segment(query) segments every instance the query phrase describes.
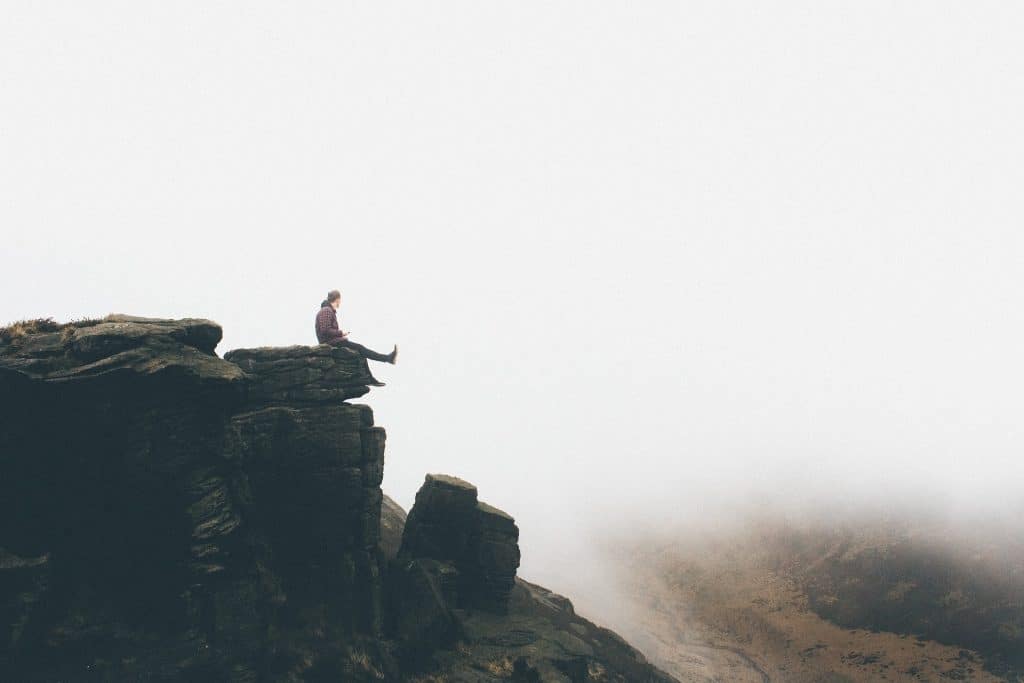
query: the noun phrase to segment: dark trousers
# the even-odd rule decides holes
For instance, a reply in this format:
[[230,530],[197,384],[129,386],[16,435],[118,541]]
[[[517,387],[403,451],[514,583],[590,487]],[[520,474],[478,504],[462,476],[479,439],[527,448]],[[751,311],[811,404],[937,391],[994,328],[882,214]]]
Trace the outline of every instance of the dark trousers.
[[390,362],[391,358],[390,354],[383,354],[372,350],[360,344],[344,339],[337,339],[330,342],[333,346],[348,348],[356,351],[365,358],[383,362]]

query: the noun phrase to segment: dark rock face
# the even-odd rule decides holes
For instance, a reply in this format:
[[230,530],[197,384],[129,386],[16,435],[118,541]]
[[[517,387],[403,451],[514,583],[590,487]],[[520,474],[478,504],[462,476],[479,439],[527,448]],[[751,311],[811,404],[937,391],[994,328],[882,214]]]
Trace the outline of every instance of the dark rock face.
[[380,628],[380,578],[378,550],[384,439],[383,429],[372,426],[372,412],[365,406],[341,404],[298,408],[273,406],[234,415],[229,423],[222,456],[243,466],[245,474],[244,505],[253,525],[261,531],[279,559],[276,567],[285,583],[291,583],[290,594],[302,593],[312,603],[322,601],[335,612],[334,624],[373,634]]
[[228,362],[213,355],[221,328],[207,320],[170,321],[117,317],[92,325],[17,337],[0,345],[0,678],[4,680],[287,680],[325,667],[352,680],[375,680],[387,658],[366,654],[376,646],[381,620],[381,562],[378,549],[384,438],[368,407],[343,403],[343,399],[364,394],[370,374],[364,360],[347,350],[324,347],[235,351]]
[[459,635],[459,624],[451,608],[458,602],[458,572],[450,565],[432,559],[415,559],[396,563],[392,568],[389,577],[389,603],[391,607],[389,635],[396,639],[400,646],[400,655],[411,668],[424,667],[432,654],[439,649],[453,647]]
[[509,680],[572,681],[668,681],[633,650],[575,615],[540,589],[514,578],[519,562],[518,529],[509,515],[478,501],[474,486],[448,476],[430,475],[409,517],[381,492],[385,439],[369,407],[345,402],[366,393],[372,378],[364,360],[351,351],[324,346],[236,350],[219,359],[214,352],[222,330],[209,320],[162,320],[115,316],[103,320],[61,325],[50,322],[0,330],[0,681],[416,681],[428,670],[452,683]]
[[476,488],[464,480],[444,475],[431,474],[426,477],[407,520],[398,557],[399,561],[424,558],[448,562],[459,575],[456,607],[485,609],[500,614],[506,612],[520,558],[518,543],[519,531],[512,518],[500,510],[478,501]]

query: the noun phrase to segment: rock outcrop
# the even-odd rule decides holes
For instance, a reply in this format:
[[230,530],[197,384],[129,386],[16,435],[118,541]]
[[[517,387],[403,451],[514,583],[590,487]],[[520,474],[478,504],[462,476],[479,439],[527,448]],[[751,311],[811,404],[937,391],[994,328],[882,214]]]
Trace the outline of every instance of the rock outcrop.
[[354,352],[325,345],[315,347],[297,346],[279,348],[237,349],[226,354],[225,359],[235,364],[257,381],[249,382],[247,399],[251,405],[268,404],[310,404],[335,403],[362,396],[369,391],[369,385],[376,381],[369,372],[366,361]]
[[478,501],[472,485],[443,476],[430,476],[408,520],[392,500],[381,511],[385,435],[368,406],[350,403],[375,383],[364,360],[352,351],[324,346],[235,350],[221,358],[214,353],[222,331],[213,321],[114,317],[63,325],[42,321],[0,330],[0,681],[404,681],[435,672],[450,681],[666,681],[639,654],[516,577],[518,530],[509,516]]
[[481,609],[500,614],[506,613],[520,558],[518,543],[519,530],[511,516],[478,500],[476,487],[460,479],[446,475],[430,474],[417,494],[415,503],[407,519],[398,556],[399,561],[429,559],[448,564],[457,576],[457,593],[454,606],[467,609]]
[[[507,681],[575,683],[606,681],[646,683],[671,683],[675,680],[650,665],[643,656],[614,633],[576,614],[571,600],[513,575],[500,611],[489,600],[481,606],[467,605],[463,574],[454,564],[422,555],[446,556],[468,545],[446,537],[473,539],[473,527],[488,528],[495,514],[500,518],[501,547],[515,546],[514,534],[506,531],[515,524],[507,515],[476,501],[476,489],[464,481],[441,475],[428,475],[402,530],[399,509],[389,514],[390,521],[382,527],[383,542],[390,547],[403,546],[389,573],[391,608],[390,633],[407,665],[424,672],[443,673],[443,680],[453,683],[471,683]],[[478,563],[489,566],[493,558],[469,552],[461,555],[472,576],[487,575],[472,568]],[[480,595],[470,589],[468,596]],[[503,552],[503,557],[519,556]]]
[[0,548],[0,664],[14,673],[1,680],[286,680],[314,676],[320,670],[342,671],[350,680],[375,680],[387,658],[365,654],[377,644],[381,619],[381,563],[378,549],[384,438],[368,407],[342,401],[366,393],[370,372],[357,353],[328,347],[240,350],[221,360],[213,352],[222,332],[214,322],[200,320],[168,321],[116,316],[100,322],[9,338],[0,348]]
[[417,494],[415,503],[405,522],[397,557],[391,564],[388,631],[400,645],[402,656],[410,662],[419,663],[438,649],[451,646],[460,634],[460,622],[455,610],[483,610],[497,614],[507,614],[509,599],[519,562],[518,529],[510,516],[479,501],[476,487],[458,478],[430,473]]

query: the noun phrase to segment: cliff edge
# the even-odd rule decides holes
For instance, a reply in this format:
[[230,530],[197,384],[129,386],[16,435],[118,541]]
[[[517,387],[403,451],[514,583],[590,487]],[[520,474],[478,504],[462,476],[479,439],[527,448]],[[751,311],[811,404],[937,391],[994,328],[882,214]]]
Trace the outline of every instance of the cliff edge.
[[576,616],[567,600],[518,579],[518,529],[510,516],[479,501],[475,487],[456,478],[430,475],[408,516],[382,493],[385,435],[368,406],[349,402],[366,394],[373,379],[364,360],[353,352],[328,346],[242,349],[217,357],[221,328],[211,321],[114,317],[65,325],[36,320],[0,331],[0,679],[24,681],[672,681],[616,636]]

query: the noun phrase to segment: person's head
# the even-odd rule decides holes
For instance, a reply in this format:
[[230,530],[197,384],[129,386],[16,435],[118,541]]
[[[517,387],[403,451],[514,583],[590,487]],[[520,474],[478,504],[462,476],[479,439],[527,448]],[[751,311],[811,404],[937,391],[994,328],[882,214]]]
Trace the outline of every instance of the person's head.
[[341,300],[341,295],[340,291],[336,290],[331,290],[327,295],[327,301],[330,306],[336,310],[339,308]]

